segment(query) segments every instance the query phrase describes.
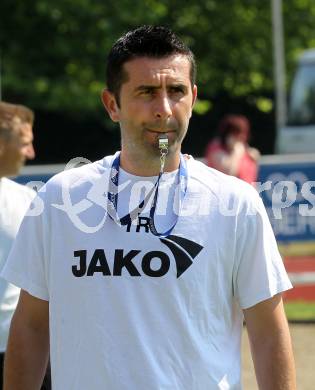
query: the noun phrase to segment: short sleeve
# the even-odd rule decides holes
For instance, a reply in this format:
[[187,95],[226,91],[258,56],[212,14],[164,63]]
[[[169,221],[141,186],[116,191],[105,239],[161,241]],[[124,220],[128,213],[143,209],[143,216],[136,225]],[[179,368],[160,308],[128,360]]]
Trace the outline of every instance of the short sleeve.
[[23,220],[16,238],[4,267],[0,275],[9,282],[19,287],[35,297],[45,300],[49,300],[47,266],[47,257],[45,249],[46,235],[44,225],[45,225],[44,204],[43,194],[39,194],[33,201],[31,206]]
[[254,200],[254,206],[242,216],[238,222],[237,246],[235,264],[233,275],[234,294],[242,309],[248,308],[279,293],[292,288],[292,286],[287,274],[281,257],[279,252],[274,234],[264,206],[258,195]]

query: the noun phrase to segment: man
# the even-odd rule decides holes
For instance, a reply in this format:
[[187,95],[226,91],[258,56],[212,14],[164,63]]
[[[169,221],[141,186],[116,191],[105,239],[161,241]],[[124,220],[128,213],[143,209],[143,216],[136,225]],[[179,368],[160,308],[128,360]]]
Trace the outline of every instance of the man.
[[[8,176],[17,175],[27,159],[33,159],[34,157],[32,126],[33,124],[33,112],[24,106],[0,102],[0,270],[2,269],[24,215],[36,193],[29,188],[20,185],[6,178]],[[18,301],[19,289],[11,284],[0,278],[0,390],[2,387],[2,378],[4,354],[6,348],[10,324],[14,311]]]
[[223,174],[180,154],[181,144],[186,133],[196,96],[194,56],[190,51],[168,28],[145,26],[129,32],[115,43],[108,57],[107,72],[107,88],[101,98],[112,120],[121,124],[121,152],[97,162],[56,175],[39,194],[38,202],[43,204],[43,211],[36,217],[25,217],[13,251],[2,275],[22,288],[19,304],[12,322],[5,372],[5,390],[36,389],[43,375],[49,348],[48,326],[50,330],[50,346],[53,389],[116,390],[169,389],[176,390],[241,389],[240,370],[240,343],[244,313],[251,342],[259,389],[295,389],[294,365],[287,322],[283,311],[281,292],[291,287],[283,266],[270,225],[261,201],[255,190],[246,183]]
[[[36,194],[33,190],[25,186],[19,185],[6,177],[18,175],[25,162],[34,158],[35,154],[33,146],[33,133],[32,129],[34,120],[34,112],[25,106],[0,102],[0,271],[4,265],[14,240],[22,220],[25,214]],[[3,365],[10,325],[11,320],[18,301],[20,290],[19,288],[9,283],[0,277],[0,389],[2,389],[3,377]],[[49,369],[41,388],[42,390],[46,390],[50,389]]]

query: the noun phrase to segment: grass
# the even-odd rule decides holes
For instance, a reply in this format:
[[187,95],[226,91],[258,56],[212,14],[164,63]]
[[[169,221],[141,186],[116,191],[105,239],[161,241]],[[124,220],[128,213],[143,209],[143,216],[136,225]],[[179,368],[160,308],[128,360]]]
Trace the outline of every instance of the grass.
[[311,320],[315,321],[315,302],[297,301],[293,301],[295,302],[286,302],[284,306],[285,306],[285,310],[288,318],[290,320],[294,320],[309,321]]

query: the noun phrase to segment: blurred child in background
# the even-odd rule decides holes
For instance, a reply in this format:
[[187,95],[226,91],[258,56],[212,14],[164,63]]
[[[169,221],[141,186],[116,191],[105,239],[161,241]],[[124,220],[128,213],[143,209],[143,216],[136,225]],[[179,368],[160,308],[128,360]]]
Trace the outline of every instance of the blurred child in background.
[[226,115],[220,122],[218,128],[218,136],[208,144],[205,157],[207,165],[227,174],[235,176],[249,183],[255,182],[257,179],[257,162],[260,156],[260,154],[258,150],[249,146],[248,141],[250,137],[250,124],[246,117],[239,115]]

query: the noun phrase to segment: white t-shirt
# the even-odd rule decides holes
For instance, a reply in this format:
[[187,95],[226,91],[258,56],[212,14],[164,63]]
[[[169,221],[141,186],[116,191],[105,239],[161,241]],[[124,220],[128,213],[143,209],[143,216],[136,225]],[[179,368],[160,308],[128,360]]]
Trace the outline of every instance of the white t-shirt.
[[[72,389],[77,390],[170,390],[241,389],[240,360],[240,347],[243,315],[242,310],[291,287],[283,265],[267,215],[257,192],[249,184],[214,170],[192,159],[187,161],[188,177],[188,189],[182,202],[176,226],[168,238],[155,237],[149,230],[147,216],[141,214],[136,224],[119,226],[107,216],[105,210],[109,169],[113,158],[109,156],[100,161],[57,175],[41,191],[37,200],[39,211],[41,202],[45,205],[39,216],[25,218],[9,260],[3,272],[3,276],[35,296],[50,302],[50,335],[52,382],[54,390]],[[169,218],[164,216],[162,204],[156,223],[159,230],[168,226],[176,213]],[[118,211],[124,216],[123,198],[138,192],[126,187],[118,198]],[[121,172],[120,185],[134,184],[142,179]],[[166,177],[165,189],[174,184],[176,175],[169,173]],[[139,203],[132,198],[131,209]],[[160,197],[165,192],[161,184]]]
[[[35,195],[34,191],[13,181],[6,178],[1,178],[0,181],[0,273],[4,265],[22,220],[31,202]],[[0,277],[0,352],[4,352],[6,348],[10,324],[13,314],[17,304],[20,289]]]

